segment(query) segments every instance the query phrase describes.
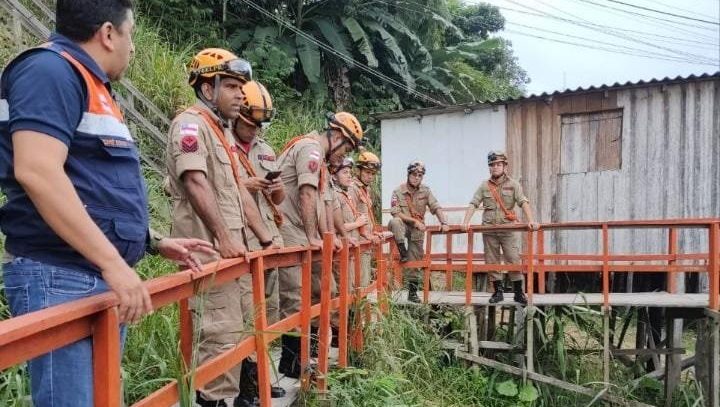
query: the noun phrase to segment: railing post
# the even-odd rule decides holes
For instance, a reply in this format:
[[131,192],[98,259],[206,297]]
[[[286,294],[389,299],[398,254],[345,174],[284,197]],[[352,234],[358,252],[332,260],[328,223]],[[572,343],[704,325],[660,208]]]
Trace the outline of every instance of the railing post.
[[466,266],[465,289],[465,306],[471,306],[472,301],[472,297],[474,278],[473,258],[474,252],[474,231],[470,228],[469,230],[468,228],[467,239]]
[[532,229],[528,229],[527,234],[527,249],[526,264],[527,286],[526,288],[528,300],[528,305],[532,306],[533,302],[534,286],[534,232]]
[[302,382],[306,384],[309,379],[307,375],[310,356],[310,330],[311,314],[312,298],[311,294],[312,276],[312,251],[309,249],[302,254],[301,283],[301,318],[300,335],[301,345],[301,368]]
[[668,266],[666,279],[667,291],[670,293],[675,293],[677,290],[677,284],[675,270],[675,265],[677,261],[678,247],[677,233],[677,229],[672,227],[669,229],[668,242],[668,254],[672,257],[668,261]]
[[[349,269],[349,243],[347,238],[343,238],[342,241],[343,246],[340,252],[339,265],[339,280],[338,284],[339,298],[339,309],[338,346],[338,365],[342,368],[347,367],[347,348],[348,326],[348,313]],[[359,274],[359,270],[355,270],[355,274]]]
[[318,391],[322,393],[327,391],[328,354],[329,348],[328,337],[330,334],[330,324],[331,278],[334,246],[332,233],[325,233],[323,236],[322,261],[321,282],[321,298],[319,336],[318,367],[317,383]]
[[[354,324],[352,328],[352,346],[353,350],[358,351],[362,348],[363,334],[363,322],[361,317],[359,319],[361,302],[364,297],[360,294],[364,288],[362,285],[362,277],[361,273],[362,265],[361,257],[364,255],[361,250],[360,246],[353,248],[353,262],[355,271],[354,276],[354,281],[355,281],[352,300],[353,304],[354,316],[353,320]],[[369,279],[367,283],[371,283]],[[380,298],[378,294],[378,300]]]
[[720,309],[720,255],[720,223],[714,221],[709,228],[709,259],[708,263],[709,283],[709,308],[716,311]]
[[445,274],[446,278],[446,291],[453,291],[453,272],[452,267],[453,262],[452,258],[453,250],[453,233],[448,231],[445,235],[446,241],[446,264],[448,267]]
[[264,268],[264,258],[261,256],[251,261],[251,268],[253,288],[253,302],[255,313],[255,333],[258,376],[258,389],[260,402],[262,407],[270,407],[272,403],[271,399],[270,384],[270,366],[269,366],[267,345],[265,337],[267,326],[265,295]]
[[609,231],[607,222],[602,224],[602,257],[603,261],[602,270],[603,309],[603,380],[607,389],[610,384],[610,345],[609,318],[610,314],[609,295]]
[[[376,278],[377,282],[376,286],[377,298],[382,313],[387,313],[388,309],[386,294],[387,284],[386,280],[387,272],[385,257],[383,251],[383,242],[379,242],[375,247],[376,269]],[[392,243],[388,246],[392,247]]]
[[[95,407],[120,407],[122,401],[120,371],[121,354],[120,349],[120,331],[117,307],[111,307],[99,313],[93,327],[93,353],[94,403]],[[64,372],[70,374],[72,372]]]
[[179,301],[178,307],[180,328],[179,337],[181,355],[184,363],[183,372],[189,371],[192,365],[193,335],[193,326],[192,315],[189,306],[189,298],[184,298]]
[[538,277],[538,294],[545,294],[546,290],[546,281],[545,270],[544,265],[545,261],[543,257],[545,253],[544,252],[545,245],[544,242],[544,230],[540,228],[537,232],[536,241],[537,239],[537,249],[536,251],[538,259],[537,271]]
[[432,238],[433,234],[429,231],[426,232],[425,250],[425,254],[423,260],[423,303],[427,304],[429,301],[430,282],[431,274],[431,267],[432,261],[431,257],[432,247]]

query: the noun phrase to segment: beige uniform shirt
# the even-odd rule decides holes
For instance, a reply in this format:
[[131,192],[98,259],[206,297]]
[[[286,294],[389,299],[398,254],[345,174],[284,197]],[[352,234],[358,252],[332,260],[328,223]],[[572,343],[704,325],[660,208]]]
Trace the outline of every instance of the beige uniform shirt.
[[[314,186],[317,190],[320,186],[320,174],[324,164],[324,152],[319,142],[310,138],[305,138],[297,142],[279,156],[277,168],[282,172],[281,177],[284,184],[286,195],[285,199],[280,206],[285,218],[280,231],[286,246],[307,245],[308,241],[300,214],[300,204],[299,195],[300,187],[307,185]],[[324,197],[318,194],[317,207],[317,213],[318,225],[325,220],[324,209]],[[317,132],[311,132],[308,136],[317,135]],[[328,186],[322,188],[327,192]],[[319,231],[316,238],[320,238]]]
[[[356,221],[360,213],[357,208],[357,203],[351,196],[349,192],[344,190],[338,186],[335,186],[334,190],[342,215],[344,224],[351,223]],[[348,232],[348,237],[358,239],[360,236],[360,228],[356,228]]]
[[515,180],[504,174],[497,183],[490,180],[484,181],[476,191],[470,203],[475,208],[482,206],[484,210],[483,215],[483,224],[499,224],[512,223],[505,218],[505,214],[496,201],[488,186],[488,182],[493,182],[496,186],[496,190],[503,200],[503,204],[508,211],[512,211],[516,205],[520,207],[529,200],[526,197],[523,193],[521,185]]
[[[246,153],[241,147],[237,146],[237,154],[244,154],[252,166],[257,177],[264,178],[269,171],[276,171],[277,165],[277,158],[275,153],[271,147],[261,138],[256,137],[250,145],[250,150]],[[273,213],[270,204],[260,191],[252,194],[258,206],[262,218],[267,228],[273,235],[273,239],[276,244],[282,244],[282,239],[280,235],[279,229],[275,223]],[[242,178],[250,178],[249,174],[239,161],[239,169]],[[253,236],[248,236],[249,240],[257,239]]]
[[[182,174],[187,171],[202,171],[207,177],[208,181],[214,192],[220,214],[232,237],[245,243],[244,232],[245,221],[239,191],[231,167],[230,158],[210,126],[198,113],[183,111],[171,123],[166,154],[166,165],[168,176],[167,190],[171,197],[173,212],[171,231],[171,237],[199,238],[218,244],[211,231],[206,227],[191,205],[182,182]],[[224,128],[226,140],[232,140],[230,129]],[[207,262],[218,258],[205,255],[200,260]],[[205,105],[199,102],[194,107],[209,111]],[[216,115],[211,113],[212,117],[220,122]]]
[[390,214],[395,215],[401,213],[416,218],[422,222],[427,208],[434,216],[440,205],[432,193],[429,187],[422,184],[419,187],[413,194],[407,187],[405,183],[393,191],[391,202]]
[[356,204],[357,208],[359,214],[365,214],[368,218],[368,226],[372,232],[377,224],[374,217],[372,198],[369,188],[364,185],[359,179],[353,179],[353,184],[347,189],[350,196]]

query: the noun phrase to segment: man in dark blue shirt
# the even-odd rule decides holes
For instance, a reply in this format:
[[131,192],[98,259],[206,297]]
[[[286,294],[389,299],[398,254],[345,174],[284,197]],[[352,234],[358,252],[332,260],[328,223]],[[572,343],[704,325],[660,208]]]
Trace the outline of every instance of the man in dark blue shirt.
[[[45,45],[22,53],[8,65],[0,81],[0,185],[8,200],[0,211],[0,227],[7,238],[3,272],[6,296],[14,316],[111,290],[118,295],[120,322],[135,322],[152,310],[151,297],[132,267],[142,258],[152,240],[161,255],[198,268],[191,251],[212,251],[209,243],[195,239],[150,239],[146,188],[142,177],[137,147],[112,96],[110,82],[122,76],[134,51],[132,36],[134,24],[131,0],[58,0],[56,13],[57,31]],[[29,361],[34,406],[93,406],[92,340],[88,338]]]

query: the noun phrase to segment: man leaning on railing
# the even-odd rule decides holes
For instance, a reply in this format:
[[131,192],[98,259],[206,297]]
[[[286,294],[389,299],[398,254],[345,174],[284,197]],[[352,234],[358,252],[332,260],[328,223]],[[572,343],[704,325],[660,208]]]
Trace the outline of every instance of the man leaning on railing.
[[[137,147],[111,94],[110,82],[121,78],[134,51],[132,36],[134,21],[131,0],[66,0],[57,2],[57,30],[45,44],[24,52],[10,62],[0,82],[0,185],[8,200],[0,210],[0,227],[7,238],[2,268],[5,291],[12,315],[16,316],[111,290],[118,294],[120,322],[136,322],[152,310],[151,299],[140,278],[132,268],[151,247],[166,257],[199,267],[191,251],[212,251],[210,244],[199,239],[165,239],[149,232],[146,188],[142,177]],[[93,405],[93,373],[92,338],[86,338],[31,360],[29,366],[33,406],[55,406],[89,407]]]

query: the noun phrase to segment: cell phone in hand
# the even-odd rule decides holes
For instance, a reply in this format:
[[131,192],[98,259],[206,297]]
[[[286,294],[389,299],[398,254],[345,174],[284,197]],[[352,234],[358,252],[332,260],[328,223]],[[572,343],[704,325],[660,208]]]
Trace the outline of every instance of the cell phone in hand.
[[269,181],[272,181],[277,178],[281,175],[281,171],[270,171],[265,175],[265,179]]

